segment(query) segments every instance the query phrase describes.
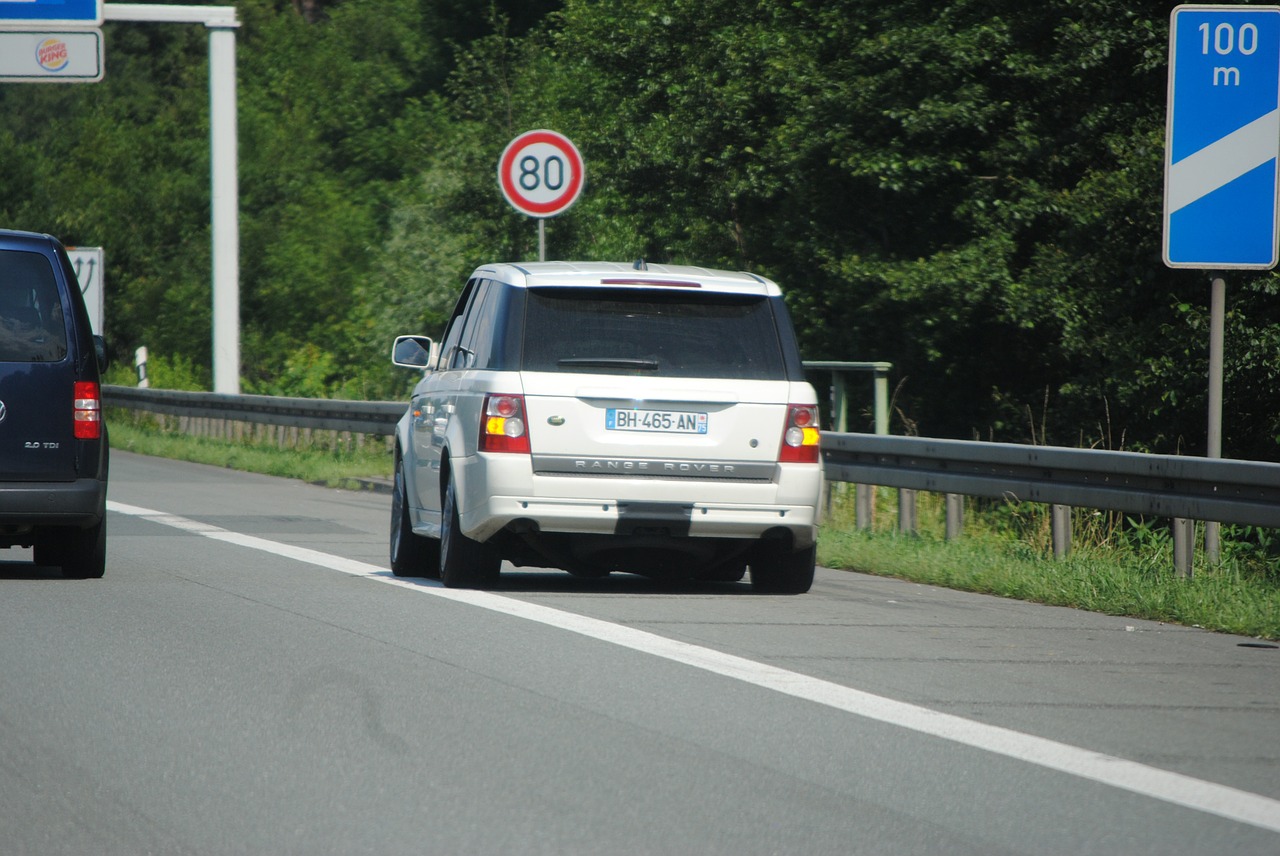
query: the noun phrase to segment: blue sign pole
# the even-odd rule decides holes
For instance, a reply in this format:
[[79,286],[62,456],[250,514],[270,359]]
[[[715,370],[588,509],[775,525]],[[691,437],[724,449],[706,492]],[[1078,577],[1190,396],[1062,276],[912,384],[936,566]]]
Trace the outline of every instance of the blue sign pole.
[[[1280,7],[1180,5],[1171,14],[1164,212],[1164,261],[1169,267],[1208,269],[1270,269],[1277,265],[1280,181]],[[1215,274],[1211,284],[1208,457],[1221,458],[1225,279]],[[1180,575],[1191,576],[1195,526],[1188,520],[1175,521],[1175,564]],[[1211,522],[1205,526],[1205,556],[1211,564],[1219,561],[1219,525]]]
[[1169,267],[1212,269],[1269,269],[1280,259],[1277,237],[1278,163],[1280,159],[1280,6],[1215,6],[1181,5],[1171,14],[1169,93],[1167,123],[1164,217],[1164,260]]

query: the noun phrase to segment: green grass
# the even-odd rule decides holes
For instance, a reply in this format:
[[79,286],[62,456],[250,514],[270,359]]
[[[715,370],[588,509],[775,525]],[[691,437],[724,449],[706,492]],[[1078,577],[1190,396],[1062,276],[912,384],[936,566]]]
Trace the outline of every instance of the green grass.
[[1024,506],[1017,511],[1021,518],[1010,525],[1008,509],[967,510],[963,536],[949,543],[942,535],[941,501],[921,494],[919,535],[896,532],[896,509],[889,509],[882,489],[873,532],[860,531],[852,524],[850,503],[838,502],[821,531],[818,559],[821,565],[1017,599],[1202,628],[1268,639],[1280,639],[1280,579],[1274,557],[1254,543],[1229,540],[1234,535],[1258,536],[1224,527],[1222,561],[1210,568],[1199,555],[1191,579],[1178,578],[1173,571],[1171,540],[1149,524],[1123,519],[1101,526],[1093,522],[1105,517],[1077,510],[1072,553],[1060,560],[1052,557],[1047,530],[1047,510]]
[[108,411],[108,426],[112,448],[141,454],[200,463],[275,476],[298,479],[331,487],[358,489],[364,486],[366,479],[390,479],[393,467],[392,455],[379,444],[371,444],[364,449],[340,446],[333,448],[283,449],[272,443],[258,442],[235,442],[163,432],[141,420]]
[[[1075,514],[1074,551],[1061,561],[1050,556],[1047,509],[1042,506],[967,503],[964,535],[952,542],[944,541],[941,497],[920,494],[919,535],[898,534],[893,490],[878,489],[876,524],[871,532],[858,531],[853,522],[851,491],[840,491],[820,533],[819,562],[826,566],[1004,597],[1191,626],[1274,640],[1280,639],[1280,558],[1265,533],[1224,528],[1222,563],[1208,568],[1200,555],[1192,579],[1180,579],[1173,573],[1171,540],[1157,525],[1079,510]],[[112,448],[354,489],[362,487],[366,478],[390,479],[393,458],[379,442],[362,449],[316,445],[306,449],[282,449],[272,442],[232,442],[162,432],[149,417],[125,411],[107,411]]]

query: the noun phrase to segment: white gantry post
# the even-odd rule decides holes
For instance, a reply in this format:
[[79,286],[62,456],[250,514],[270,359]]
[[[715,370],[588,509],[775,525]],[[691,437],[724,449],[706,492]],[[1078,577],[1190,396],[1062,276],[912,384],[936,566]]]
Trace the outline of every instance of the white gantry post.
[[214,392],[238,395],[240,384],[239,249],[237,123],[235,31],[239,26],[235,6],[195,6],[107,3],[103,5],[104,21],[120,21],[203,24],[209,31],[209,85],[210,93],[213,361]]

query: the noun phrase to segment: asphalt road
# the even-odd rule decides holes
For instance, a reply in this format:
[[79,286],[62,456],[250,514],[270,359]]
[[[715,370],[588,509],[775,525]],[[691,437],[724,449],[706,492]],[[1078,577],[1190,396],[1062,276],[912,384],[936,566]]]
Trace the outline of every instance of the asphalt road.
[[510,570],[494,593],[455,592],[426,581],[398,581],[385,570],[389,498],[136,456],[113,452],[108,570],[102,581],[70,581],[30,563],[29,550],[0,551],[0,853],[7,854],[1033,854],[1280,854],[1280,649],[1249,646],[1254,640],[990,598],[820,568],[813,592],[796,597],[754,595],[745,583],[662,589],[634,576],[584,582],[558,572]]

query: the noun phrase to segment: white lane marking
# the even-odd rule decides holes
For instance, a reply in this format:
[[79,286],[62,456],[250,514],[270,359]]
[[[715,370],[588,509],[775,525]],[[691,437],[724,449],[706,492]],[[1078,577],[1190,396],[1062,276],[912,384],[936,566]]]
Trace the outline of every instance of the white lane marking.
[[1277,157],[1280,152],[1280,111],[1272,111],[1170,166],[1168,176],[1167,199],[1167,211],[1171,214]]
[[382,567],[244,534],[158,511],[108,500],[108,510],[140,518],[217,540],[539,623],[665,659],[867,718],[1065,773],[1280,834],[1280,800],[1039,737],[871,694],[838,684],[637,629],[483,591],[444,588],[436,581],[398,579]]

